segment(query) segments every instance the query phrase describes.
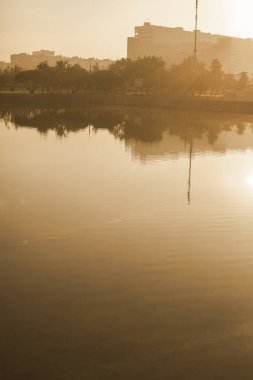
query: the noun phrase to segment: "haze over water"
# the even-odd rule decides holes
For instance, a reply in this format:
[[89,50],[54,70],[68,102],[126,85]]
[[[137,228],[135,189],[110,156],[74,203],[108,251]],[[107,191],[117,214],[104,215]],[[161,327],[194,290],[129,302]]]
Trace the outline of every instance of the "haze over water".
[[0,186],[1,334],[0,341],[1,375],[4,380],[28,379],[39,380],[88,379],[159,380],[172,379],[189,380],[252,379],[253,321],[253,233],[253,117],[248,115],[230,115],[133,109],[73,109],[47,110],[14,108],[2,110],[0,125]]

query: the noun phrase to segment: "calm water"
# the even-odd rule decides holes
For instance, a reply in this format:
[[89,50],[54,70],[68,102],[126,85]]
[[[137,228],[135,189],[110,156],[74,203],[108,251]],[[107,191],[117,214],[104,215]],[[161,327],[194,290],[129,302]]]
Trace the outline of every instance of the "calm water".
[[18,108],[1,111],[0,132],[0,298],[1,305],[0,354],[1,380],[105,380],[109,379],[136,380],[253,380],[253,116],[170,113],[156,110],[35,110]]

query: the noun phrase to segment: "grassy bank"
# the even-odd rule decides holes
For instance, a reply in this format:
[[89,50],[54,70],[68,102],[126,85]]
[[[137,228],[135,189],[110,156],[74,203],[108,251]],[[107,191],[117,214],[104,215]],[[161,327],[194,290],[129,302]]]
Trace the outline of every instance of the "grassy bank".
[[79,106],[83,107],[94,106],[116,106],[139,107],[151,107],[178,110],[188,110],[203,111],[237,113],[253,113],[253,102],[249,101],[240,101],[217,99],[177,98],[171,98],[166,96],[156,95],[128,95],[82,94],[49,94],[37,93],[33,94],[15,93],[0,93],[0,106],[27,106],[38,107]]

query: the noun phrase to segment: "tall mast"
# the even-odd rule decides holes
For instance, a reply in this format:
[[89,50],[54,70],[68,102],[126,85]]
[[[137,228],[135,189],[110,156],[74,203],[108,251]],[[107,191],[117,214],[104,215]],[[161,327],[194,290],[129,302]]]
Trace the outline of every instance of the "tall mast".
[[196,13],[195,11],[195,26],[194,43],[194,56],[197,60],[197,40],[198,24],[198,14],[199,0],[196,0],[195,9]]

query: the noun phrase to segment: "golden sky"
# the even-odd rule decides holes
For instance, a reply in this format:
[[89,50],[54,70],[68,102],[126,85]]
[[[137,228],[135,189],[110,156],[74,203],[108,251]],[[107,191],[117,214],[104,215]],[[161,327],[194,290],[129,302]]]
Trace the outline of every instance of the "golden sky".
[[[0,0],[0,58],[8,61],[10,54],[20,52],[32,52],[33,50],[46,49],[54,50],[58,53],[68,56],[96,57],[101,58],[117,58],[126,56],[127,36],[133,35],[135,25],[142,25],[144,21],[149,21],[154,24],[169,26],[182,26],[188,30],[192,30],[194,25],[194,0],[74,0],[66,2],[61,0]],[[200,6],[200,15],[199,28],[204,31],[242,37],[253,37],[253,25],[252,18],[253,0],[199,0]]]

